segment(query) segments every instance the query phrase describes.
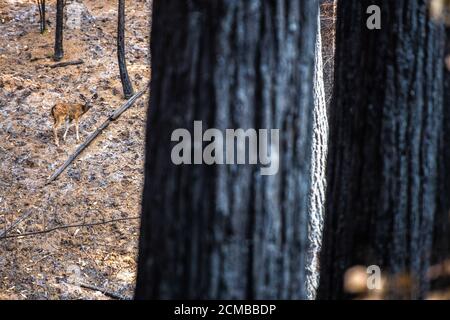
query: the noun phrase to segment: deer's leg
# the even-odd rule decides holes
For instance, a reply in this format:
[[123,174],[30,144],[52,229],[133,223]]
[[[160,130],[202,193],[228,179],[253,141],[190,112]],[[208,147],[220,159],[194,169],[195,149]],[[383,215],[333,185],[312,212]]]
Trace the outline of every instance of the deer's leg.
[[63,136],[63,140],[66,141],[66,137],[70,127],[70,122],[68,121],[66,121],[66,128],[65,132]]
[[78,143],[80,139],[79,138],[79,121],[77,120],[75,120],[76,136],[77,141]]
[[55,141],[56,146],[59,146],[59,142],[57,132],[57,128],[56,124],[54,124],[53,129]]
[[60,124],[60,122],[59,121],[55,121],[54,126],[53,124],[53,129],[55,141],[55,143],[58,147],[59,146],[59,142],[58,135],[57,131]]

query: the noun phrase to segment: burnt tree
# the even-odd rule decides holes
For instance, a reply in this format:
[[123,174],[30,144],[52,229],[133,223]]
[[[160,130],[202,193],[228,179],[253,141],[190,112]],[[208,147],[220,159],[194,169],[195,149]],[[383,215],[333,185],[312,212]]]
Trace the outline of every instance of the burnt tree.
[[[144,189],[136,295],[136,299],[184,298],[306,299],[306,264],[308,244],[308,206],[310,186],[314,99],[313,94],[315,39],[317,24],[317,1],[291,1],[242,0],[192,1],[154,1],[152,40],[152,95],[149,108]],[[242,165],[174,165],[171,160],[171,134],[175,129],[186,128],[192,133],[194,120],[202,121],[204,128],[216,128],[224,132],[228,128],[280,129],[280,150],[278,155],[280,172],[272,176],[260,176],[260,166]]]
[[[392,1],[374,1],[346,0],[338,2],[336,64],[334,100],[330,109],[330,147],[328,161],[327,180],[328,184],[324,238],[322,254],[319,298],[347,298],[342,286],[345,271],[355,265],[379,265],[384,275],[403,275],[409,278],[411,287],[407,292],[400,292],[393,287],[388,297],[422,298],[429,287],[426,275],[430,262],[438,185],[437,172],[441,149],[439,143],[442,125],[443,85],[443,28],[430,20],[426,1],[414,0]],[[382,30],[369,30],[366,25],[367,16],[366,9],[373,4],[381,6]]]
[[37,0],[38,10],[39,8],[40,22],[40,31],[42,35],[47,29],[46,24],[46,5],[45,0]]
[[[435,220],[434,238],[433,259],[433,264],[441,264],[450,258],[450,26],[446,28],[446,41],[445,50],[446,64],[444,67],[444,92],[443,129],[441,135],[439,150],[439,172],[438,199],[437,210]],[[441,279],[433,282],[433,287],[443,289],[442,285],[447,287],[450,276],[448,273],[446,276],[447,280]]]
[[117,46],[118,62],[120,74],[121,81],[123,89],[124,97],[128,100],[134,93],[131,81],[130,81],[126,65],[125,44],[125,0],[118,0],[118,16],[117,39]]
[[56,9],[57,9],[56,16],[55,42],[54,51],[54,59],[55,61],[59,61],[63,58],[64,54],[63,45],[63,40],[64,18],[64,0],[57,0]]

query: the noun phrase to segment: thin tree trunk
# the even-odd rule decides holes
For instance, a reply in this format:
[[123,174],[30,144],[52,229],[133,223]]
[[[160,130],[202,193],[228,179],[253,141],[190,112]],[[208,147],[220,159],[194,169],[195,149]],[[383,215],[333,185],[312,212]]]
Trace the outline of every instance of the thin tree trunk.
[[46,30],[46,11],[45,0],[37,0],[38,10],[39,10],[40,22],[40,33],[43,34]]
[[[143,203],[136,295],[136,299],[186,298],[247,299],[306,299],[306,264],[308,245],[308,204],[311,185],[311,146],[313,138],[313,92],[315,39],[317,24],[317,1],[268,1],[264,0],[240,1],[155,1],[152,36],[152,96],[149,109]],[[171,160],[171,134],[177,128],[187,128],[191,133],[194,120],[201,120],[204,128],[216,128],[223,131],[228,128],[280,129],[279,173],[273,176],[261,176],[259,166],[241,165],[187,165],[175,166]]]
[[42,13],[41,20],[41,31],[42,35],[47,29],[46,20],[46,5],[45,0],[41,0],[41,9]]
[[55,61],[59,61],[63,58],[64,54],[63,45],[63,40],[64,18],[64,0],[57,0],[56,26],[55,37],[54,58]]
[[[327,176],[328,185],[324,242],[322,253],[319,298],[348,298],[342,287],[345,270],[355,265],[379,265],[384,275],[398,276],[403,275],[410,279],[410,288],[403,293],[396,286],[389,297],[422,298],[428,287],[426,276],[430,261],[438,185],[437,170],[440,150],[439,145],[442,123],[443,72],[442,29],[430,21],[426,1],[413,0],[395,1],[374,1],[347,0],[338,2],[338,11],[335,86],[334,100],[330,110],[330,145]],[[370,4],[380,5],[382,14],[382,30],[369,30],[366,25],[366,10]]]
[[134,93],[131,81],[130,81],[126,65],[125,44],[125,0],[118,0],[118,22],[117,45],[118,61],[120,73],[121,81],[123,89],[124,97],[128,100]]

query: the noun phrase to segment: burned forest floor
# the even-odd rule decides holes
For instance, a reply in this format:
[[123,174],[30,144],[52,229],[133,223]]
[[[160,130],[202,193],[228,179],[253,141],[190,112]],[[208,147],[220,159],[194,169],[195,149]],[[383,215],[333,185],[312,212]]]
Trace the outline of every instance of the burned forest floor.
[[[48,31],[41,35],[39,31],[39,11],[34,1],[22,0],[0,0],[0,299],[110,299],[107,292],[127,298],[133,295],[136,265],[141,193],[143,178],[144,144],[147,94],[117,120],[108,127],[55,182],[45,185],[47,179],[69,156],[111,113],[125,102],[120,82],[116,51],[117,1],[103,1],[85,0],[81,3],[66,1],[66,26],[64,32],[64,61],[83,59],[84,64],[51,69],[54,40],[55,14],[55,1],[47,1]],[[135,91],[143,89],[150,79],[149,31],[151,0],[127,1],[126,16],[126,44],[128,69]],[[81,118],[80,129],[81,142],[76,142],[74,126],[70,129],[66,142],[62,141],[63,127],[59,132],[61,147],[55,147],[50,110],[57,102],[80,103],[79,93],[89,97],[98,94],[92,109]]]

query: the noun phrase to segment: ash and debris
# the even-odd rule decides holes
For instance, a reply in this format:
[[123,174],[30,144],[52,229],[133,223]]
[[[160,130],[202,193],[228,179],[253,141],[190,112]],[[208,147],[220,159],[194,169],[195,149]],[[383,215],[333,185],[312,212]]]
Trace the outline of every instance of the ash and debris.
[[[79,103],[79,93],[89,96],[96,92],[99,97],[90,111],[81,118],[80,131],[82,140],[95,130],[114,110],[124,103],[119,76],[116,51],[117,1],[68,1],[66,9],[66,27],[64,31],[64,61],[83,59],[82,65],[51,69],[46,66],[52,64],[55,18],[55,1],[47,1],[48,33],[39,34],[39,12],[35,2],[23,0],[0,0],[0,234],[22,215],[32,212],[30,216],[11,230],[8,236],[44,230],[58,226],[85,223],[92,223],[139,215],[143,175],[145,118],[148,95],[141,99],[117,121],[110,125],[54,183],[45,187],[46,179],[58,168],[77,147],[74,128],[70,130],[66,141],[58,149],[54,143],[50,110],[56,102]],[[127,220],[121,222],[90,227],[62,229],[49,233],[20,238],[0,239],[0,299],[109,299],[99,291],[82,288],[80,283],[98,287],[125,296],[132,296],[134,288],[139,220]],[[128,70],[136,91],[144,87],[150,79],[149,56],[149,40],[151,0],[127,1],[127,56]],[[63,128],[58,132],[62,141]]]

